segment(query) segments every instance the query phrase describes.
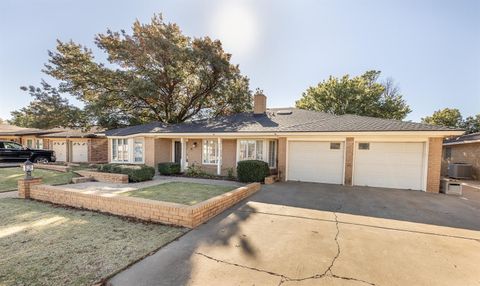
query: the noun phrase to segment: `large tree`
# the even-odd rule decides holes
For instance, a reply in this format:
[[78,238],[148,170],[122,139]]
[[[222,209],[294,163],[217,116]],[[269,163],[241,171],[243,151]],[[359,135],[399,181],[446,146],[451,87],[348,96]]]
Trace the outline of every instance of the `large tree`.
[[331,76],[317,85],[309,88],[304,92],[301,99],[295,102],[298,108],[320,111],[339,115],[346,114],[352,114],[402,120],[411,111],[402,96],[398,88],[390,78],[383,82],[379,82],[380,71],[367,71],[362,75],[355,77],[350,77],[348,74],[340,78]]
[[461,113],[458,109],[454,108],[445,108],[440,110],[435,111],[431,116],[427,116],[421,119],[423,123],[435,125],[451,127],[456,128],[460,128],[465,129],[466,134],[480,132],[480,114],[473,116],[469,116],[463,120]]
[[22,108],[19,110],[11,112],[12,118],[8,123],[18,126],[25,127],[46,129],[58,127],[75,128],[84,128],[87,124],[87,118],[84,112],[79,108],[70,104],[68,100],[61,95],[57,89],[42,81],[41,87],[36,87],[32,86],[26,87],[21,87],[22,90],[27,91],[34,98],[27,107]]
[[465,129],[467,134],[472,133],[480,132],[480,113],[474,116],[468,116],[463,122],[461,126],[461,127]]
[[161,15],[155,15],[149,24],[142,24],[137,20],[133,25],[133,33],[129,34],[123,30],[119,32],[108,31],[104,34],[96,35],[95,42],[99,49],[107,54],[108,63],[99,63],[94,57],[92,51],[79,44],[58,41],[56,51],[49,53],[50,59],[44,70],[48,74],[61,81],[60,87],[61,91],[68,92],[85,102],[85,109],[99,124],[109,128],[118,126],[148,122],[154,120],[167,123],[176,123],[200,117],[211,117],[246,111],[252,108],[252,100],[248,77],[240,75],[239,67],[230,63],[231,55],[224,51],[220,41],[212,40],[208,37],[192,38],[184,35],[176,24],[164,22]]
[[434,112],[431,116],[427,116],[421,119],[422,122],[428,124],[441,126],[454,127],[460,127],[463,121],[462,116],[459,110],[455,108],[443,108],[445,109],[438,110]]

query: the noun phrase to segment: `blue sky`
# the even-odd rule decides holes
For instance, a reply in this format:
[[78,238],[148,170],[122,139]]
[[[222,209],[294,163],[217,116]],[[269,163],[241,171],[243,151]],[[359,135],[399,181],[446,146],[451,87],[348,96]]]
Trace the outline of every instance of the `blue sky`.
[[29,104],[30,96],[18,88],[23,85],[38,85],[42,78],[50,82],[54,81],[40,71],[48,58],[47,50],[54,50],[57,38],[64,41],[72,39],[93,49],[100,58],[105,59],[93,45],[94,35],[110,28],[114,30],[129,29],[135,18],[147,23],[154,13],[162,13],[166,21],[178,23],[186,35],[199,37],[207,35],[221,40],[226,51],[233,54],[232,61],[240,65],[241,71],[249,77],[252,89],[258,87],[264,90],[270,107],[292,106],[306,88],[332,75],[339,76],[345,74],[358,75],[369,69],[381,70],[384,77],[393,77],[413,111],[406,119],[416,121],[438,109],[446,107],[458,107],[464,116],[480,113],[480,1],[444,1],[316,0],[260,0],[236,1],[232,0],[94,1],[89,0],[77,1],[68,0],[56,1],[38,0],[32,1],[2,0],[0,4],[0,82],[0,118],[8,118],[11,111]]

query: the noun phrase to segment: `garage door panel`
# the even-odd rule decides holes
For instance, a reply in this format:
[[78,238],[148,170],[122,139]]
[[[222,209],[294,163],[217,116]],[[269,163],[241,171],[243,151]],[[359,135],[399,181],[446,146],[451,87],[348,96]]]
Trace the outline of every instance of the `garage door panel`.
[[330,142],[306,141],[291,141],[289,144],[288,179],[297,181],[314,182],[341,184],[343,179],[343,157],[344,147],[342,142],[340,149],[330,149]]
[[60,162],[64,162],[66,161],[67,147],[66,141],[52,141],[52,150],[55,152],[56,160]]
[[75,162],[88,162],[88,146],[87,142],[77,141],[73,141],[72,144],[72,161]]
[[423,179],[424,143],[403,143],[391,142],[389,143],[371,142],[369,150],[359,150],[356,143],[354,163],[354,185],[360,185],[378,187],[408,189],[421,190],[423,185]]

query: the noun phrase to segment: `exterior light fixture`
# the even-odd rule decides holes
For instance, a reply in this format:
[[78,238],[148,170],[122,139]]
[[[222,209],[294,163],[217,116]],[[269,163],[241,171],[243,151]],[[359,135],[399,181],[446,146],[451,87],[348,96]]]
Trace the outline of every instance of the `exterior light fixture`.
[[29,180],[33,178],[32,175],[32,171],[34,170],[34,166],[32,162],[31,161],[27,159],[27,160],[23,165],[23,170],[25,173],[25,179]]

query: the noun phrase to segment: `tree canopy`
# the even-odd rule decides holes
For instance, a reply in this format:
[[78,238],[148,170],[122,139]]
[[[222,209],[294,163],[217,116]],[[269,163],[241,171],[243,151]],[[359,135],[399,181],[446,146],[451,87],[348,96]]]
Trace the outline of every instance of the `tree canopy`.
[[435,111],[431,116],[427,116],[421,119],[423,123],[431,124],[434,125],[465,129],[467,134],[471,133],[480,132],[480,113],[474,116],[470,116],[464,119],[459,110],[455,108],[446,108],[439,110]]
[[155,15],[149,24],[142,24],[138,20],[134,22],[131,35],[124,31],[116,32],[109,30],[104,34],[100,34],[95,37],[96,46],[107,55],[108,63],[101,63],[96,60],[91,50],[72,41],[68,42],[57,41],[56,51],[49,51],[49,63],[45,65],[44,72],[60,81],[59,91],[70,93],[85,103],[85,111],[99,125],[110,128],[153,121],[176,123],[200,117],[212,117],[245,111],[252,109],[252,98],[249,86],[249,79],[241,74],[238,66],[230,63],[231,55],[225,52],[220,41],[212,40],[208,37],[192,38],[184,35],[176,24],[164,22],[161,15]]
[[8,123],[15,125],[25,127],[46,129],[58,127],[73,128],[84,128],[87,124],[87,120],[84,112],[79,108],[69,104],[68,100],[62,97],[57,89],[42,81],[42,87],[36,87],[32,86],[26,87],[21,87],[22,90],[28,91],[30,95],[34,98],[27,107],[22,108],[19,110],[11,112],[12,118]]
[[298,108],[320,111],[338,115],[347,114],[355,114],[359,115],[401,120],[412,111],[403,98],[398,88],[390,78],[383,82],[379,82],[380,71],[371,70],[366,72],[362,75],[355,77],[350,77],[348,74],[340,78],[331,76],[317,85],[309,88],[302,94],[302,98],[295,103]]

